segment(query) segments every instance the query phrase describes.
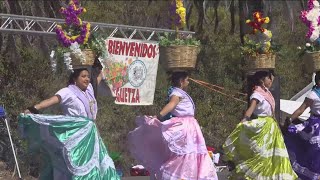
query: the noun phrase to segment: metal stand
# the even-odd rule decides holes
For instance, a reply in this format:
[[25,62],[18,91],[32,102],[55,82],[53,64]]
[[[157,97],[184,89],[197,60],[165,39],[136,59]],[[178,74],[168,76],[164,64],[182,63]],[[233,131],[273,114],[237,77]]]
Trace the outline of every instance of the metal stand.
[[18,162],[16,156],[15,150],[11,136],[9,125],[7,119],[4,118],[6,125],[10,141],[14,157],[18,173],[19,179],[22,179],[21,176],[19,167]]

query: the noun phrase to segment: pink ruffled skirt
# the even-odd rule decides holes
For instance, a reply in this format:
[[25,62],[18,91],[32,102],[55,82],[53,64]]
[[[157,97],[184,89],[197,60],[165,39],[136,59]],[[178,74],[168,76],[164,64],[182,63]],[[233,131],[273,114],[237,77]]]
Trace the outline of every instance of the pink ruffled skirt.
[[218,179],[214,165],[207,151],[205,141],[197,120],[193,117],[175,117],[162,123],[158,119],[145,116],[136,117],[137,128],[129,133],[128,137],[129,143],[129,149],[134,158],[137,160],[150,171],[155,174],[156,179],[171,180],[179,180],[183,179],[192,180],[214,180]]

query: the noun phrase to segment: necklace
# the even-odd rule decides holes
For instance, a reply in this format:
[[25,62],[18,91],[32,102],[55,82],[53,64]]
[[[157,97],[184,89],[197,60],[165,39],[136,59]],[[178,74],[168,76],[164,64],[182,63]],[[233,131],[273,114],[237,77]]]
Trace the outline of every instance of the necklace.
[[89,102],[89,107],[91,115],[93,116],[94,112],[93,108],[95,101],[94,100],[90,100],[90,99],[87,94],[86,91],[81,90],[78,86],[77,86],[79,90],[83,93],[88,100]]

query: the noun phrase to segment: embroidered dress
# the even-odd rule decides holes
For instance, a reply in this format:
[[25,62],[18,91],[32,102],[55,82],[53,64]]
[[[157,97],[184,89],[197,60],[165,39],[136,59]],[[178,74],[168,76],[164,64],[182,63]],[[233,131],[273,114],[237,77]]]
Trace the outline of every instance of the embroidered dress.
[[234,131],[229,136],[223,146],[227,160],[234,162],[236,166],[232,173],[230,179],[266,180],[293,180],[298,178],[291,166],[287,150],[280,130],[276,122],[273,118],[272,115],[274,111],[274,100],[269,90],[264,90],[260,87],[257,87],[252,95],[251,94],[250,100],[255,99],[259,101],[255,110],[254,113],[258,118],[238,124]]
[[64,113],[68,116],[56,115],[20,114],[19,119],[19,125],[22,131],[24,137],[28,140],[31,152],[41,149],[42,155],[46,163],[40,174],[40,179],[47,180],[65,180],[69,179],[84,180],[90,179],[105,180],[119,180],[120,178],[117,174],[112,159],[109,157],[108,152],[99,134],[94,120],[97,112],[97,104],[93,94],[93,89],[91,83],[84,93],[78,88],[71,85],[58,91],[56,95],[61,96],[61,103]]
[[93,88],[91,84],[90,83],[85,92],[81,90],[75,85],[70,85],[58,91],[56,94],[57,95],[61,97],[61,101],[60,103],[62,108],[65,115],[72,116],[80,116],[87,117],[91,119],[96,119],[97,109],[97,105],[96,100],[94,96],[94,92]]
[[179,180],[183,179],[190,180],[214,180],[218,179],[214,165],[207,151],[205,141],[198,123],[194,117],[194,113],[195,106],[190,96],[185,91],[175,87],[170,95],[171,98],[174,95],[180,97],[181,101],[171,113],[176,117],[174,117],[161,123],[158,119],[144,116],[145,117],[137,117],[136,122],[138,127],[129,133],[128,137],[129,141],[129,149],[134,158],[137,160],[150,171],[155,174],[157,179],[166,180]]
[[320,126],[319,128],[320,122],[320,101],[319,94],[320,89],[316,88],[311,91],[306,97],[314,101],[311,107],[311,116],[308,120],[303,123],[304,129],[296,133],[287,133],[284,137],[285,141],[293,168],[298,175],[300,179],[305,180],[316,180],[320,179]]

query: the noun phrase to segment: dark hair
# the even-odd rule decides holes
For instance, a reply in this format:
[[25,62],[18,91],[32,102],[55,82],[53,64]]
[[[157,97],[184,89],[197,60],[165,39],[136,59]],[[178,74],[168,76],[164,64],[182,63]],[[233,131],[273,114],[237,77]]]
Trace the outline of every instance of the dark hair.
[[271,78],[272,75],[274,75],[273,71],[257,71],[254,75],[248,76],[248,87],[247,92],[249,96],[247,97],[251,97],[250,96],[253,92],[255,86],[261,86],[262,84],[262,80],[267,77]]
[[318,84],[319,82],[320,84],[320,71],[317,71],[315,77],[315,84],[313,88],[316,88]]
[[183,72],[173,72],[171,75],[171,80],[172,86],[179,87],[180,85],[180,80],[182,80],[186,79],[189,75],[189,73],[185,71],[181,71]]
[[263,85],[262,84],[262,80],[267,77],[269,77],[271,80],[271,78],[273,74],[272,72],[264,71],[260,71],[256,72],[253,76],[252,87],[257,86]]
[[75,79],[77,79],[80,75],[81,72],[84,71],[84,70],[89,72],[87,68],[81,68],[77,69],[73,69],[75,70],[70,74],[69,78],[68,85],[73,84],[75,84]]

